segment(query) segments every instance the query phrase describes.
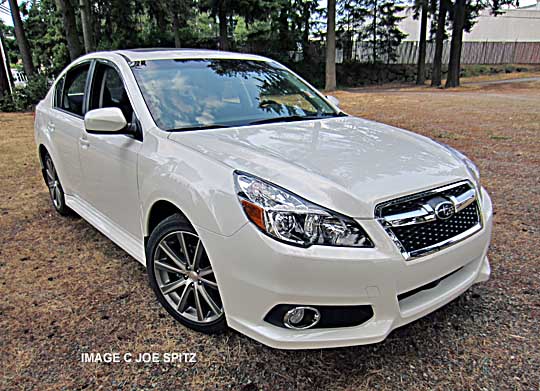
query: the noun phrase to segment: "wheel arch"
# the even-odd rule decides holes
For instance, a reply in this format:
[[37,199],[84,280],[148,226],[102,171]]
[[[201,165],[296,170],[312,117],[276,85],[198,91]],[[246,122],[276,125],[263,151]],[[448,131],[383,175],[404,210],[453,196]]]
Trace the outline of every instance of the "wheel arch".
[[47,149],[44,144],[40,143],[38,147],[38,154],[40,163],[42,170],[44,167],[44,163],[45,155],[49,153]]
[[47,178],[45,170],[45,156],[50,153],[49,152],[44,144],[40,143],[38,147],[38,154],[40,165],[40,167],[41,173],[46,183],[47,183]]
[[170,201],[165,199],[159,199],[154,202],[150,208],[145,220],[145,238],[151,235],[153,231],[159,223],[174,214],[179,214],[186,222],[191,223],[186,215],[177,205]]
[[173,212],[179,212],[198,231],[202,229],[224,236],[230,236],[247,223],[246,219],[234,189],[234,178],[230,167],[181,144],[155,136],[153,131],[147,131],[138,166],[138,183],[141,208],[141,226],[144,238],[149,236],[157,221]]

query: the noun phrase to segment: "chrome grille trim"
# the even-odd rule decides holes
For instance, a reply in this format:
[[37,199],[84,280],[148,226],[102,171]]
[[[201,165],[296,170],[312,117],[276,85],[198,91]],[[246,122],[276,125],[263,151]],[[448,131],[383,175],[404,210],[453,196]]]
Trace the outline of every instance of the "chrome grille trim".
[[[477,191],[470,181],[461,181],[452,184],[388,201],[378,204],[375,208],[375,217],[379,222],[396,245],[406,260],[428,255],[441,250],[467,238],[482,229],[482,215]],[[425,224],[429,232],[430,224],[439,222],[443,224],[444,220],[438,217],[435,209],[440,205],[433,206],[438,202],[452,203],[453,212],[449,217],[453,217],[475,203],[476,209],[477,223],[464,231],[439,242],[418,249],[408,250],[394,231],[404,227],[414,228],[415,225]],[[405,205],[405,212],[394,211],[399,209],[400,205]],[[390,209],[392,213],[384,215],[385,209]],[[423,229],[420,225],[417,229]],[[468,211],[463,213],[472,213]]]
[[[386,223],[393,227],[403,226],[423,223],[435,221],[437,218],[435,211],[431,205],[426,203],[418,206],[418,208],[414,210],[382,217]],[[452,202],[454,209],[454,214],[459,212],[467,207],[477,199],[475,189],[471,189],[466,192],[458,196],[449,196],[448,199]]]

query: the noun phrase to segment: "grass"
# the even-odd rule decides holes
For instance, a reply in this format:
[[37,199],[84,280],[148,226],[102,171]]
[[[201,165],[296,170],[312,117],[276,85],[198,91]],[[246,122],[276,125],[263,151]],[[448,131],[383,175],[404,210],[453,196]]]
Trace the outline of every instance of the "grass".
[[[174,322],[158,304],[147,284],[144,268],[80,218],[62,218],[53,212],[39,171],[34,143],[32,114],[0,114],[0,297],[0,390],[35,389],[134,389],[283,390],[302,389],[367,390],[486,389],[536,390],[540,388],[540,324],[540,261],[540,173],[540,136],[540,83],[522,83],[443,90],[423,89],[354,92],[342,91],[335,93],[347,112],[412,130],[457,147],[471,157],[483,172],[483,182],[492,196],[496,211],[490,257],[494,274],[489,282],[475,287],[439,311],[393,332],[385,342],[376,345],[316,351],[282,351],[270,349],[232,331],[220,336],[206,336],[191,331]],[[198,363],[166,364],[83,364],[80,359],[81,352],[195,352]]]

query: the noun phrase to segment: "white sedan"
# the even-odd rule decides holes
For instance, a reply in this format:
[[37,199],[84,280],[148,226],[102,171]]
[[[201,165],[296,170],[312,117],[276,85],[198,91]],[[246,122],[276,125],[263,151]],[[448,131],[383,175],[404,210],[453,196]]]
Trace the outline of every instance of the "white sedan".
[[35,138],[41,163],[54,208],[63,215],[74,211],[147,267],[149,282],[161,304],[177,321],[193,329],[209,333],[222,331],[228,326],[270,346],[289,349],[343,346],[379,342],[396,328],[421,317],[451,301],[474,284],[489,279],[490,269],[487,254],[492,224],[492,206],[474,164],[458,151],[411,132],[344,114],[333,97],[325,97],[299,77],[275,61],[255,55],[199,50],[125,50],[90,54],[76,60],[62,72],[36,111]]

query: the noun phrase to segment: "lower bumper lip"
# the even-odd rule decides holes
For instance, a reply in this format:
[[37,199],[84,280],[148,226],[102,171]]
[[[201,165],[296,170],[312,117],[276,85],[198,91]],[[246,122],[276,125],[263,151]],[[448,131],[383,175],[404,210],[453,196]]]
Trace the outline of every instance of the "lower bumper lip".
[[[484,197],[482,206],[485,224],[479,232],[448,248],[421,258],[405,261],[377,221],[362,221],[366,230],[374,240],[377,247],[373,249],[346,249],[315,246],[307,249],[296,248],[275,241],[262,234],[251,224],[246,225],[232,237],[224,237],[197,227],[211,257],[222,296],[228,323],[231,327],[269,346],[290,349],[316,348],[344,346],[378,342],[385,338],[393,329],[419,318],[451,301],[476,282],[483,281],[489,277],[489,263],[485,255],[490,241],[492,220],[492,209],[489,197]],[[334,305],[359,305],[368,304],[373,306],[374,316],[367,322],[359,326],[328,329],[292,330],[272,325],[264,320],[266,314],[277,304],[295,304],[309,306]],[[436,288],[425,290],[399,301],[398,296],[447,275],[456,269],[461,269],[442,281]]]
[[[440,288],[445,290],[427,292],[426,295],[432,296],[434,300],[428,300],[424,297],[411,298],[408,303],[403,303],[400,307],[402,312],[394,312],[392,316],[377,311],[383,304],[375,306],[376,314],[371,320],[358,327],[323,330],[308,330],[304,331],[288,330],[282,331],[275,327],[263,327],[256,323],[251,323],[238,318],[228,319],[229,326],[273,348],[286,349],[308,349],[331,348],[378,343],[386,339],[393,330],[412,322],[432,312],[449,303],[470,288],[473,284],[486,281],[490,274],[490,267],[487,256],[470,265],[474,267],[464,280],[462,275],[455,286],[456,280],[446,282],[454,288],[448,291],[446,287]],[[425,302],[425,306],[416,306],[412,303]],[[414,313],[408,312],[409,307],[414,308]]]

